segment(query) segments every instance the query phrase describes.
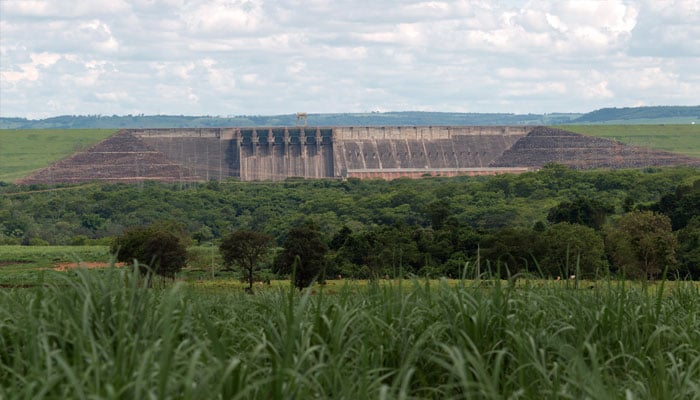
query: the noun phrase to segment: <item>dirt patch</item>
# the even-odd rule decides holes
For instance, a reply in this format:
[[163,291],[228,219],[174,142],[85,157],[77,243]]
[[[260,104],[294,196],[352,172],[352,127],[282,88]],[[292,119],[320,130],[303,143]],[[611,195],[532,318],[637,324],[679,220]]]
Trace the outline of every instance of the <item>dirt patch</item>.
[[[71,269],[80,268],[94,269],[97,268],[109,268],[111,264],[108,262],[78,262],[80,263],[72,262],[66,262],[55,265],[53,269],[56,271],[66,271]],[[126,263],[115,263],[114,266],[117,267],[123,267]]]

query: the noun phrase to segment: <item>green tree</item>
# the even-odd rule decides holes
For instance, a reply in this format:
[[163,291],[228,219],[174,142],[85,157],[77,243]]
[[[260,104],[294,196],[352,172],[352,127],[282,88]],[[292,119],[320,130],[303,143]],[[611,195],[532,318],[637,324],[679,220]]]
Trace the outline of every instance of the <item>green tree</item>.
[[277,257],[274,264],[276,272],[284,274],[292,273],[296,258],[299,257],[299,262],[296,267],[295,276],[295,286],[300,289],[307,287],[316,279],[323,279],[323,274],[326,262],[325,258],[328,248],[322,239],[322,237],[319,227],[310,220],[300,225],[290,229],[283,244],[283,250]]
[[345,244],[348,238],[353,233],[352,229],[345,225],[332,238],[329,246],[331,250],[337,251]]
[[564,201],[555,207],[551,208],[547,216],[547,220],[552,223],[567,222],[573,224],[585,225],[595,229],[600,230],[605,222],[606,217],[614,212],[614,208],[606,205],[595,199],[580,197],[572,201]]
[[427,205],[426,209],[426,213],[428,216],[431,223],[432,228],[436,230],[442,229],[443,225],[445,221],[450,215],[450,205],[448,201],[444,198],[434,201]]
[[155,230],[148,238],[144,244],[144,248],[146,259],[151,258],[151,266],[156,274],[173,279],[178,272],[186,265],[187,255],[187,247],[181,237],[172,232],[161,230]]
[[378,259],[381,246],[376,229],[364,230],[350,234],[345,240],[343,245],[338,252],[338,260],[342,263],[346,263],[352,266],[352,275],[361,278],[377,278],[379,273],[378,267],[380,263]]
[[534,273],[535,269],[534,261],[539,258],[537,252],[538,233],[528,228],[518,227],[500,229],[485,238],[481,254],[482,259],[488,262],[493,266],[500,266],[502,274],[508,273],[513,274],[528,270]]
[[689,220],[686,226],[677,232],[678,244],[677,254],[681,270],[682,275],[688,275],[694,279],[700,279],[700,216],[695,216]]
[[668,194],[662,197],[659,202],[653,205],[651,209],[669,216],[671,220],[673,229],[678,230],[684,228],[693,217],[700,216],[700,180],[696,180],[692,186],[679,186],[673,194]]
[[677,244],[676,237],[672,231],[670,219],[665,215],[649,211],[634,211],[623,216],[618,220],[616,225],[606,227],[606,247],[617,269],[624,273],[628,277],[646,279],[656,279],[665,267],[673,268],[677,262],[675,256]]
[[148,226],[131,228],[115,238],[111,247],[111,252],[116,255],[117,261],[126,262],[137,261],[141,273],[145,275],[151,272],[164,277],[172,278],[186,265],[188,240],[183,230],[172,224],[153,224]]
[[192,235],[194,240],[196,240],[198,244],[202,244],[206,242],[211,241],[214,237],[212,230],[209,226],[204,225],[200,228]]
[[255,271],[259,269],[260,263],[264,261],[268,254],[274,238],[270,235],[250,230],[238,230],[227,235],[223,238],[219,247],[225,266],[237,265],[242,270],[244,279],[249,284],[248,291],[252,292],[255,275]]
[[551,277],[556,276],[566,276],[577,273],[577,269],[585,276],[595,275],[604,265],[605,248],[603,240],[593,228],[583,225],[560,222],[550,227],[542,234],[540,242],[540,266],[543,272]]

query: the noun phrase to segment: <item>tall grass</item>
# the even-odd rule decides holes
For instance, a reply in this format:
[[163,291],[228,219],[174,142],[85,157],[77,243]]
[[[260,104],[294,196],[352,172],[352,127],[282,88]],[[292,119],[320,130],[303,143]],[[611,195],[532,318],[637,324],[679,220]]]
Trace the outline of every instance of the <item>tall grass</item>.
[[80,270],[51,279],[49,287],[0,290],[0,398],[15,399],[67,398],[287,399],[326,398],[350,399],[469,398],[485,399],[518,398],[696,398],[700,392],[700,294],[694,284],[679,283],[666,292],[654,292],[611,282],[580,290],[540,282],[479,284],[468,282],[458,285],[416,280],[383,285],[345,286],[330,294],[321,287],[299,293],[293,288],[274,288],[252,296],[240,292],[211,294],[177,284],[159,289],[146,289],[139,276],[124,268],[100,272]]

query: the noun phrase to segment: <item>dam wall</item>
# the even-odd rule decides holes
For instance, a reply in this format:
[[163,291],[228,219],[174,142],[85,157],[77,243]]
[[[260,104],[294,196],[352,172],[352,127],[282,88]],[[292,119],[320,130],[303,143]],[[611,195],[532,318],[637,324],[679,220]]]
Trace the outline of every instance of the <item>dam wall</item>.
[[404,177],[478,175],[508,172],[521,172],[520,165],[510,165],[508,159],[518,159],[517,153],[504,159],[503,155],[531,131],[532,127],[451,127],[447,126],[337,127],[246,127],[210,128],[139,129],[123,130],[86,150],[75,154],[21,180],[25,183],[105,181],[135,182],[146,180],[156,180],[168,182],[184,182],[218,180],[237,178],[244,181],[280,181],[291,177],[344,179],[349,177],[383,179]]
[[153,151],[160,152],[173,161],[183,166],[189,175],[198,180],[220,180],[232,177],[237,177],[244,181],[265,180],[283,180],[290,177],[313,178],[328,178],[334,176],[333,155],[334,148],[333,128],[278,127],[266,128],[210,128],[184,129],[146,129],[130,130],[131,134],[138,138]]
[[280,127],[246,128],[152,129],[130,130],[131,134],[143,141],[148,148],[161,153],[183,167],[193,179],[206,180],[238,177],[243,181],[266,180],[283,180],[290,177],[313,178],[374,177],[389,179],[400,176],[478,174],[487,173],[488,166],[529,131],[531,127],[468,127],[431,126],[395,127]]
[[149,148],[160,153],[165,154],[167,158],[182,166],[188,176],[197,180],[220,180],[239,175],[239,156],[236,146],[229,140],[221,139],[232,134],[231,129],[209,128],[199,128],[197,129],[154,129],[130,130],[131,134],[140,139]]
[[454,136],[471,136],[491,135],[514,136],[521,137],[526,135],[533,128],[529,126],[415,126],[388,126],[386,127],[337,127],[333,128],[335,140],[342,140],[392,139],[425,140],[448,139]]
[[[392,177],[405,172],[405,176],[414,177],[419,169],[423,174],[436,175],[475,174],[485,170],[489,165],[521,138],[527,135],[531,127],[419,127],[356,127],[338,128],[334,129],[334,177],[357,176],[365,177],[374,176],[387,176]],[[376,171],[385,171],[385,174]]]
[[153,180],[168,182],[190,182],[238,178],[244,181],[268,180],[277,181],[292,177],[307,178],[350,178],[373,179],[418,178],[426,176],[487,175],[502,173],[519,173],[554,162],[580,169],[599,168],[630,168],[675,165],[700,166],[699,159],[647,148],[641,148],[602,138],[590,137],[548,127],[455,127],[404,126],[400,127],[288,127],[157,129],[137,129],[123,130],[85,150],[76,153],[19,181],[24,184],[43,183],[72,183],[93,181],[134,182]]

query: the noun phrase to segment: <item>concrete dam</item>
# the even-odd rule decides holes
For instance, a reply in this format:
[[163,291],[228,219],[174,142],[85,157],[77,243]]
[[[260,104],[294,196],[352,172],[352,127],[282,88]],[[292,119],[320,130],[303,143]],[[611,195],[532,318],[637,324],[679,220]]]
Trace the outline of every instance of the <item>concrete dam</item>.
[[135,129],[123,130],[84,151],[75,154],[20,181],[20,183],[65,183],[90,181],[133,182],[148,180],[175,182],[222,180],[235,177],[243,181],[278,181],[293,177],[313,179],[375,178],[388,179],[403,177],[474,175],[522,172],[540,167],[548,162],[559,162],[575,168],[617,168],[653,165],[700,164],[699,160],[661,151],[643,150],[605,139],[584,136],[552,128],[524,126],[393,126],[389,127],[275,127],[171,129]]

